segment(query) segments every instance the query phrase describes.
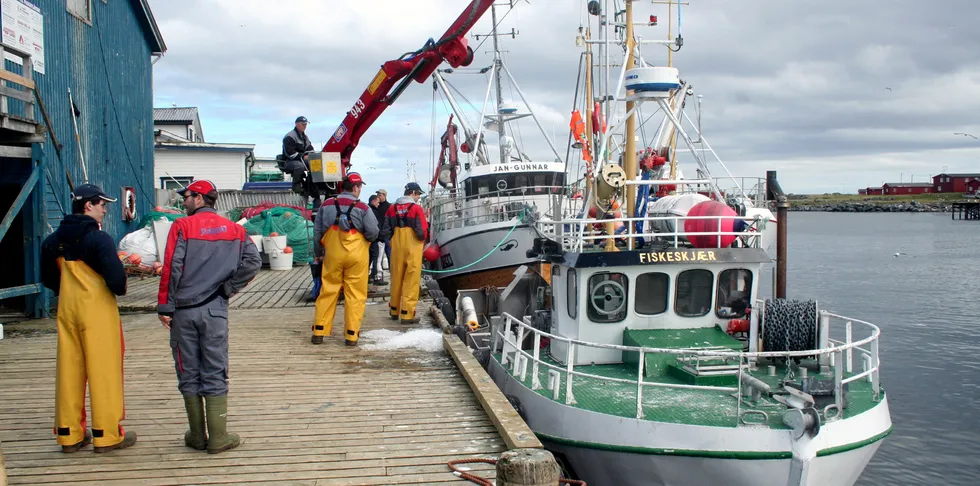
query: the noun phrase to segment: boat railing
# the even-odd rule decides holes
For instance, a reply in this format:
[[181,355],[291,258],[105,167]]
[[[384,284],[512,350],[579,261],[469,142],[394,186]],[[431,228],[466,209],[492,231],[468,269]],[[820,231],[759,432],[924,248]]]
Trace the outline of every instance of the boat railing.
[[[435,232],[484,224],[506,222],[520,217],[528,207],[538,208],[542,203],[549,205],[552,197],[562,197],[567,188],[559,186],[524,186],[524,187],[502,190],[464,197],[449,197],[445,196],[429,200],[428,205],[431,211],[431,224]],[[551,209],[546,207],[544,214],[550,217]]]
[[[754,217],[728,216],[643,216],[645,217],[600,219],[590,218],[577,218],[553,221],[549,220],[539,220],[536,227],[544,234],[554,236],[564,251],[575,252],[582,252],[588,247],[605,243],[612,239],[623,241],[628,251],[639,248],[638,238],[648,239],[657,238],[670,243],[677,247],[695,237],[707,236],[713,238],[718,247],[723,247],[725,237],[732,236],[741,241],[744,247],[755,248],[762,248],[762,232],[769,221],[760,216]],[[724,221],[737,221],[746,221],[746,228],[742,231],[722,231]],[[704,220],[707,224],[701,225],[709,231],[688,231],[684,229],[687,221]],[[655,226],[673,227],[673,231],[656,231]],[[612,236],[605,230],[611,226],[614,230]],[[653,223],[668,223],[658,225]]]
[[[844,386],[862,379],[869,381],[874,401],[880,400],[879,361],[879,327],[868,322],[822,311],[818,314],[821,339],[816,350],[749,352],[718,349],[680,348],[656,348],[594,343],[564,337],[535,328],[530,319],[520,320],[507,313],[502,314],[502,323],[492,328],[491,354],[501,353],[501,363],[510,374],[527,384],[527,373],[531,374],[530,387],[534,390],[546,389],[551,391],[551,400],[569,405],[576,403],[575,394],[576,379],[585,378],[600,382],[611,382],[636,386],[635,418],[644,419],[643,388],[698,390],[736,394],[735,407],[736,426],[761,424],[755,420],[746,420],[746,416],[757,415],[768,417],[762,410],[753,410],[745,397],[772,392],[765,383],[748,373],[760,360],[817,358],[822,370],[833,371],[834,381],[834,402],[821,409],[824,422],[842,418],[846,405],[844,401]],[[646,359],[649,354],[667,354],[680,358],[737,360],[737,386],[697,385],[643,381]],[[575,353],[578,348],[611,349],[638,354],[636,379],[608,377],[586,372],[579,369],[595,369],[590,365],[576,365]],[[550,347],[560,342],[568,348],[564,365],[549,363],[541,358],[542,339],[550,339]],[[853,365],[855,353],[861,357],[862,370],[854,374]],[[868,336],[857,340],[853,339],[855,325],[860,327]],[[530,337],[531,349],[524,349],[523,343]],[[546,370],[546,383],[542,384],[541,370]],[[842,338],[830,339],[831,335],[842,333]],[[753,326],[757,326],[757,319],[753,319]]]

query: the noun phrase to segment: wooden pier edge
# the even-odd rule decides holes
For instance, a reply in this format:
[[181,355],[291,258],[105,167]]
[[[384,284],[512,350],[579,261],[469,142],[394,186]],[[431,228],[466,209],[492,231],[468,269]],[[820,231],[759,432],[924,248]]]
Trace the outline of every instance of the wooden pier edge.
[[433,318],[444,332],[443,340],[444,348],[451,357],[509,449],[543,449],[543,445],[506,398],[472,354],[469,347],[451,332],[451,327],[439,309],[433,305],[429,311]]

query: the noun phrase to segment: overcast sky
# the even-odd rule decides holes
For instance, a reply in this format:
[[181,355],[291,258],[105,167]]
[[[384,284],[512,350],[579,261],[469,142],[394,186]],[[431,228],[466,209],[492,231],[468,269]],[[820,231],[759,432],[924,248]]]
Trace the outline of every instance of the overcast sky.
[[[902,180],[921,182],[940,172],[980,172],[980,140],[956,132],[980,135],[980,5],[973,0],[912,1],[908,0],[817,1],[691,0],[682,12],[683,46],[673,63],[703,98],[702,126],[706,137],[734,175],[763,177],[766,170],[777,170],[785,190],[798,193],[855,192],[857,188]],[[467,0],[276,0],[149,0],[169,50],[154,68],[155,107],[198,106],[207,142],[255,143],[257,156],[270,158],[281,151],[281,140],[299,114],[310,118],[309,134],[319,150],[383,64],[421,46],[428,38],[440,36],[467,5]],[[564,156],[580,52],[574,42],[579,26],[588,19],[583,0],[521,0],[500,24],[501,31],[519,30],[517,38],[504,40],[505,61],[544,127]],[[373,191],[381,186],[399,193],[407,178],[406,161],[414,162],[419,181],[431,180],[433,97],[432,82],[412,85],[363,137],[351,160]],[[486,88],[486,75],[455,73],[448,79],[479,110]],[[534,125],[524,121],[519,134],[526,153],[536,161],[555,158]],[[637,31],[648,39],[667,38],[667,6],[636,1],[637,20],[658,14],[661,26]],[[449,118],[443,100],[436,97],[436,144]],[[642,49],[647,62],[664,64],[666,49],[651,45]],[[484,43],[471,67],[489,66],[491,58]],[[491,26],[489,12],[470,33],[487,33]],[[503,97],[525,109],[517,93],[508,85]],[[682,167],[693,174],[689,156]]]

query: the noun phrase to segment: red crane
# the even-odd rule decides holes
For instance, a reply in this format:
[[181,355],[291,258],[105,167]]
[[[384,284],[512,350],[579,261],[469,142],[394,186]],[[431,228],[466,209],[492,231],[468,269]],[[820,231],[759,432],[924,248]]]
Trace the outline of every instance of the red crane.
[[398,59],[385,62],[381,68],[325,145],[322,152],[339,154],[344,175],[350,166],[350,158],[361,137],[388,106],[392,105],[412,81],[424,83],[444,61],[456,68],[469,65],[473,59],[473,50],[467,44],[466,34],[491,6],[495,0],[473,0],[437,42],[431,39],[420,49],[405,54]]

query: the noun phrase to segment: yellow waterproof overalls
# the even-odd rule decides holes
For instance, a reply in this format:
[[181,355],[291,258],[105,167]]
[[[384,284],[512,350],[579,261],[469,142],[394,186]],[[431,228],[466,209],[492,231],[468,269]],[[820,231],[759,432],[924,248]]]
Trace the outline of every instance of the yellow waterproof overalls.
[[390,265],[391,279],[389,312],[392,319],[396,318],[405,321],[415,320],[417,303],[419,298],[423,244],[412,227],[407,224],[406,217],[414,204],[402,204],[395,207],[396,226],[393,230],[391,239],[392,251]]
[[63,446],[75,445],[83,440],[86,429],[85,394],[87,381],[91,398],[93,443],[95,447],[112,446],[122,441],[126,433],[120,423],[125,417],[123,386],[123,368],[124,344],[121,321],[115,296],[108,288],[103,277],[82,261],[68,261],[59,256],[58,261],[61,272],[57,318],[58,337],[56,379],[55,430],[58,443]]
[[[329,227],[322,237],[321,242],[325,250],[325,259],[322,266],[321,288],[316,303],[316,318],[313,330],[313,336],[330,336],[340,291],[342,286],[345,298],[344,320],[345,324],[345,340],[357,342],[367,300],[370,243],[363,234],[351,225],[351,230],[342,230],[340,226],[341,207],[335,198],[336,216],[333,225]],[[350,214],[357,202],[352,201],[346,212],[347,220],[350,221]]]

